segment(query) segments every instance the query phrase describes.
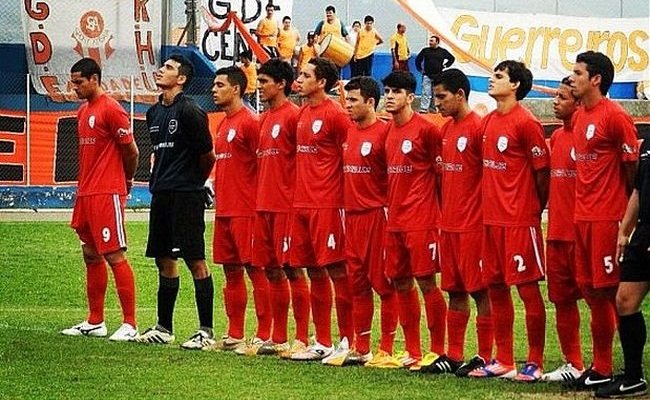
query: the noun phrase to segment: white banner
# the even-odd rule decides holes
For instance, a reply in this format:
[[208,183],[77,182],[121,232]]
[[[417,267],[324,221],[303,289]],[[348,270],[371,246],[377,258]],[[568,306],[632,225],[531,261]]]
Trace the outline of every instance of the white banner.
[[[199,47],[202,53],[218,68],[232,65],[237,59],[238,55],[249,47],[239,34],[235,35],[235,28],[233,24],[224,32],[211,32],[208,28],[206,21],[202,17],[200,28]],[[260,20],[266,17],[265,7],[270,1],[250,0],[202,0],[202,5],[220,24],[225,20],[228,12],[235,11],[252,35]],[[274,17],[279,27],[281,27],[281,20],[286,15],[292,17],[293,0],[275,0],[271,3],[275,6]]]
[[[490,69],[501,61],[508,59],[521,60],[532,70],[535,79],[559,80],[571,73],[577,54],[589,50],[599,51],[608,55],[615,66],[615,82],[635,82],[649,78],[649,53],[650,43],[648,31],[649,18],[582,18],[558,15],[495,13],[443,8],[436,8],[432,0],[397,0],[420,24],[428,25],[446,39],[442,46],[454,47],[453,52],[461,69],[471,75],[487,75],[486,67]],[[468,64],[474,67],[467,69]]]
[[156,88],[152,73],[159,68],[161,40],[162,14],[161,0],[106,1],[102,0],[63,1],[59,0],[24,0],[22,10],[22,17],[27,49],[27,61],[33,84],[38,93],[50,95],[54,100],[65,100],[73,98],[69,85],[70,69],[75,62],[83,57],[91,57],[100,63],[102,70],[102,84],[109,94],[117,98],[129,98],[131,84],[129,76],[134,76],[133,88],[137,96],[150,97]]

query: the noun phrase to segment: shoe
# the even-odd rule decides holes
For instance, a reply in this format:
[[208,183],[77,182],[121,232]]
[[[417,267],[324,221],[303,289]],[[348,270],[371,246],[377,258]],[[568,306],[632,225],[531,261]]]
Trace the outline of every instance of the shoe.
[[287,350],[282,351],[278,353],[281,359],[291,359],[293,354],[305,352],[307,349],[307,345],[303,342],[299,340],[296,339]]
[[156,325],[146,330],[144,333],[136,337],[135,341],[141,343],[164,344],[170,344],[174,342],[175,338],[173,334],[169,331],[160,325]]
[[181,348],[189,350],[202,350],[206,348],[214,346],[216,342],[211,334],[201,329],[198,329],[195,334],[191,336],[188,340],[181,345]]
[[132,325],[127,323],[123,323],[109,338],[110,341],[124,342],[128,342],[133,341],[137,338],[139,334],[137,328],[133,327]]
[[240,338],[240,339],[232,337],[228,335],[224,335],[213,347],[219,350],[224,351],[234,351],[246,345],[246,342],[244,338]]
[[463,364],[461,361],[455,361],[451,359],[445,355],[443,355],[434,360],[434,362],[428,365],[422,365],[419,372],[428,373],[438,374],[449,373],[454,374],[457,369]]
[[341,341],[339,345],[334,352],[333,352],[328,356],[322,359],[322,364],[326,365],[337,366],[342,366],[350,351],[348,337],[344,337]]
[[67,329],[63,329],[60,333],[67,336],[81,336],[104,337],[107,335],[107,329],[104,321],[99,324],[91,324],[87,321],[84,321]]
[[628,379],[623,375],[615,377],[611,382],[598,388],[595,393],[595,397],[600,398],[622,398],[640,396],[647,394],[647,384],[646,380],[642,378],[638,379]]
[[495,359],[485,366],[486,367],[476,369],[472,371],[468,374],[469,377],[478,378],[490,378],[494,377],[506,379],[514,379],[517,375],[517,371],[514,365],[505,365]]
[[419,361],[421,360],[416,358],[410,356],[410,355],[408,351],[404,351],[395,355],[395,357],[402,366],[404,368],[411,370],[413,367],[413,371],[417,371]]
[[485,360],[481,357],[479,355],[475,355],[474,357],[467,362],[462,364],[456,371],[455,374],[458,377],[467,377],[470,372],[476,369],[485,367]]
[[589,369],[585,370],[579,378],[572,384],[567,384],[573,389],[579,391],[593,391],[602,386],[611,382],[613,377],[609,376],[603,375],[594,370],[590,367]]
[[343,363],[343,366],[360,365],[364,365],[371,360],[373,357],[372,351],[365,354],[360,354],[357,350],[351,349]]
[[524,366],[522,370],[515,376],[514,380],[521,382],[530,382],[528,383],[536,382],[540,380],[542,376],[542,370],[537,364],[532,362],[527,362]]
[[257,355],[277,355],[281,354],[290,350],[290,346],[288,342],[280,343],[275,343],[271,341],[267,341],[262,344],[257,351]]
[[541,379],[544,381],[553,382],[559,382],[572,383],[579,379],[582,374],[585,370],[579,370],[572,365],[570,362],[561,366],[555,370],[548,373],[543,374]]
[[302,352],[293,353],[291,356],[291,360],[302,361],[313,361],[322,360],[327,357],[334,352],[334,346],[328,347],[323,345],[317,342],[313,343],[315,344],[309,346]]
[[364,364],[364,367],[373,368],[383,368],[388,369],[403,368],[404,366],[397,358],[386,352],[380,349],[377,354]]
[[433,352],[430,352],[426,354],[425,353],[424,357],[415,364],[409,367],[409,371],[414,372],[421,372],[423,368],[426,370],[430,368],[433,364],[439,357],[439,355]]
[[259,338],[255,337],[243,346],[239,346],[234,349],[234,353],[239,355],[254,356],[258,354],[258,350],[267,342],[271,343],[270,341],[266,341]]

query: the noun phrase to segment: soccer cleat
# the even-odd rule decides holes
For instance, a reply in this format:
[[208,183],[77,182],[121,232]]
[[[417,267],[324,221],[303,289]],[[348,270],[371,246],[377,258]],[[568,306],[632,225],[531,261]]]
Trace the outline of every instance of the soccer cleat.
[[507,379],[514,379],[517,375],[517,371],[514,365],[505,365],[494,359],[484,367],[476,369],[472,371],[468,374],[469,377],[478,378],[494,378],[492,377]]
[[370,360],[364,364],[365,367],[374,368],[382,368],[389,369],[402,368],[405,366],[397,358],[386,352],[380,349],[377,354],[373,356],[371,360]]
[[305,352],[307,348],[306,344],[301,341],[296,339],[288,349],[280,352],[279,353],[280,358],[285,359],[291,359],[293,354]]
[[291,355],[291,360],[302,361],[313,361],[322,360],[327,357],[334,352],[334,346],[328,347],[323,345],[317,342],[313,343],[315,344],[309,346],[302,352],[296,352]]
[[290,346],[288,342],[280,343],[275,343],[271,341],[267,341],[262,344],[257,351],[257,355],[279,355],[290,350]]
[[395,357],[403,367],[413,371],[417,371],[417,368],[419,368],[418,364],[421,360],[410,356],[409,352],[408,351],[404,351],[395,355]]
[[204,330],[198,329],[195,334],[191,336],[188,340],[181,345],[182,349],[193,350],[202,350],[214,346],[216,342],[213,337],[213,336]]
[[570,362],[561,366],[555,370],[548,373],[543,374],[541,379],[544,381],[553,382],[559,382],[572,383],[576,381],[581,376],[584,371],[579,370],[572,365]]
[[372,351],[365,354],[362,354],[357,351],[353,349],[348,354],[346,358],[343,363],[344,366],[357,365],[364,365],[368,362],[373,358]]
[[426,354],[425,353],[424,357],[415,364],[408,367],[410,372],[420,372],[424,368],[430,368],[433,363],[440,357],[435,352],[430,352]]
[[435,359],[433,363],[426,365],[422,365],[419,372],[438,374],[449,373],[453,374],[462,364],[462,361],[455,361],[451,359],[445,355],[443,355]]
[[239,355],[254,356],[258,354],[258,350],[267,342],[257,337],[255,337],[243,346],[239,346],[234,349],[234,353]]
[[123,323],[109,338],[110,341],[127,342],[133,341],[137,338],[139,334],[137,328],[133,327],[132,325],[127,323]]
[[146,330],[144,333],[143,333],[136,337],[135,341],[141,343],[164,344],[170,344],[174,342],[175,338],[173,334],[169,331],[160,325],[156,325]]
[[542,370],[537,364],[532,362],[527,362],[524,366],[522,370],[515,376],[514,380],[521,382],[530,382],[528,383],[536,382],[540,380],[542,376]]
[[344,363],[350,351],[348,339],[345,336],[341,341],[338,347],[331,354],[321,360],[324,365],[339,366],[343,366]]
[[101,337],[105,337],[107,334],[107,329],[104,321],[99,324],[91,324],[87,321],[84,321],[67,329],[63,329],[60,333],[67,336],[82,336]]
[[642,378],[638,379],[629,379],[622,375],[615,377],[611,382],[598,388],[595,393],[595,397],[600,398],[623,398],[641,396],[648,393],[646,380]]
[[602,386],[611,382],[613,377],[601,374],[590,367],[589,369],[585,370],[582,374],[576,381],[569,385],[575,390],[582,391],[593,391]]
[[485,367],[485,360],[481,357],[479,355],[475,355],[474,357],[467,362],[462,364],[456,371],[455,374],[458,377],[467,377],[470,372],[476,369]]
[[234,338],[228,335],[224,335],[221,340],[216,342],[212,348],[223,351],[234,351],[237,349],[245,346],[246,342],[244,338]]

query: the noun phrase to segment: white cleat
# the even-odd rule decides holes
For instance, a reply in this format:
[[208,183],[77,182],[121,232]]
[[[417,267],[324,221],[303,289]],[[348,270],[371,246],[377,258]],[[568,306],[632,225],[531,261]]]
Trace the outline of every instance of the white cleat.
[[295,353],[291,355],[291,360],[302,361],[314,361],[321,360],[325,358],[334,352],[334,346],[328,347],[323,345],[317,342],[314,343],[314,344],[307,347],[305,351]]
[[123,323],[109,338],[110,341],[124,342],[128,342],[133,341],[137,338],[139,334],[137,328],[132,326],[132,325],[127,323]]
[[99,324],[91,324],[87,321],[84,321],[67,329],[63,329],[60,333],[67,336],[81,336],[104,337],[107,335],[107,329],[105,323],[103,322]]
[[190,350],[202,350],[213,346],[217,343],[212,336],[207,332],[203,330],[198,329],[195,334],[191,336],[188,340],[181,345],[182,348]]
[[150,328],[136,338],[135,341],[142,343],[163,344],[170,344],[174,342],[175,338],[173,334],[166,329],[158,325]]
[[561,366],[555,370],[548,373],[543,374],[541,380],[551,382],[564,382],[571,383],[576,381],[581,376],[584,371],[579,370],[572,365],[570,362]]
[[344,337],[341,341],[338,347],[328,356],[322,359],[322,364],[326,365],[337,366],[342,366],[344,363],[347,357],[350,352],[348,337]]

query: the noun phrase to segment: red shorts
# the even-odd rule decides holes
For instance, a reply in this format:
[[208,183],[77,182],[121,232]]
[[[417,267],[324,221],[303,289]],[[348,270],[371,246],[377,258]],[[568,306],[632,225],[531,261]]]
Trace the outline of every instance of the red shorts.
[[458,292],[473,293],[486,288],[486,286],[483,281],[481,270],[481,248],[483,233],[482,229],[477,231],[463,232],[450,232],[442,231],[440,239],[441,288],[446,291],[451,292]]
[[288,251],[288,225],[289,219],[288,214],[284,213],[270,212],[257,212],[255,219],[252,260],[252,265],[264,268],[278,268],[282,267],[286,260],[286,255]]
[[295,209],[292,211],[289,246],[290,265],[298,267],[323,267],[333,263],[345,261],[344,242],[344,215],[341,209]]
[[394,280],[404,278],[417,278],[429,276],[434,274],[439,271],[438,258],[438,247],[439,237],[437,230],[431,229],[432,230],[397,232],[388,232],[386,240],[386,274],[388,278]]
[[239,265],[249,264],[251,261],[252,243],[253,239],[252,233],[255,217],[216,217],[215,220],[213,240],[213,261],[218,264]]
[[576,279],[579,285],[596,288],[614,287],[618,285],[620,279],[620,275],[618,262],[615,258],[619,222],[615,221],[596,221],[592,222],[584,221],[577,221],[576,226]]
[[539,227],[506,227],[485,225],[484,229],[483,246],[482,269],[484,282],[488,285],[498,284],[515,285],[542,280],[544,279],[544,255],[542,238],[540,234],[541,230]]
[[82,243],[91,246],[100,254],[104,255],[127,247],[126,234],[124,226],[124,211],[126,203],[126,197],[115,194],[100,194],[94,195],[76,197],[71,223],[71,227],[76,231]]
[[575,242],[570,241],[548,240],[546,244],[547,247],[546,252],[548,292],[549,300],[554,303],[561,303],[574,302],[582,297],[580,290],[576,281],[575,254]]
[[374,289],[380,296],[393,292],[393,287],[385,275],[384,260],[384,246],[386,219],[386,215],[383,207],[363,212],[347,212],[345,218],[345,250],[348,272],[351,280],[353,292],[360,292]]

